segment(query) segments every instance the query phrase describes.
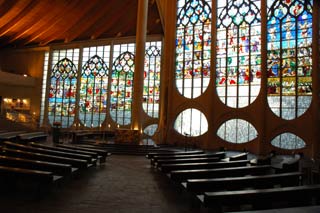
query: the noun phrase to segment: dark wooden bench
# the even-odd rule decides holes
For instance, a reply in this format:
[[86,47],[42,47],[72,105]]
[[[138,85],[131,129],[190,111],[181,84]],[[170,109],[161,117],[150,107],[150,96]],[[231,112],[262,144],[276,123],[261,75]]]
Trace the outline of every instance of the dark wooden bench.
[[25,131],[12,131],[10,132],[1,133],[0,136],[0,141],[7,141],[5,140],[12,141],[16,141],[18,135],[27,132]]
[[180,182],[186,181],[187,179],[208,178],[230,177],[237,177],[247,175],[258,175],[269,174],[274,171],[272,171],[272,167],[268,165],[265,165],[261,166],[255,166],[233,167],[229,168],[207,169],[184,170],[170,171],[169,176],[173,181]]
[[252,209],[264,209],[288,207],[298,206],[313,205],[319,202],[320,192],[320,185],[302,185],[304,186],[280,187],[276,188],[260,189],[256,189],[233,191],[206,192],[202,195],[197,196],[201,202],[205,207],[212,208],[216,212],[223,212],[223,206],[238,206],[246,204],[252,205]]
[[52,155],[45,154],[32,152],[24,151],[23,150],[11,149],[5,147],[3,148],[2,149],[2,155],[17,157],[30,159],[46,161],[60,163],[66,164],[70,164],[74,167],[81,169],[85,169],[93,165],[91,164],[87,164],[89,163],[85,160],[78,159]]
[[146,155],[146,156],[148,159],[152,159],[155,156],[162,156],[179,155],[187,155],[191,154],[189,155],[196,154],[202,154],[205,152],[201,150],[196,150],[194,151],[174,151],[160,152],[156,151],[158,152],[151,152]]
[[160,160],[171,160],[178,159],[195,158],[204,158],[217,157],[221,159],[225,157],[225,152],[220,152],[218,153],[209,153],[198,154],[180,155],[175,155],[163,156],[159,156],[155,155],[151,160],[151,164],[153,165],[159,161]]
[[95,152],[89,151],[78,150],[74,149],[59,147],[47,145],[36,143],[31,142],[31,143],[28,144],[34,147],[46,149],[57,151],[65,152],[76,153],[74,154],[88,155],[92,158],[98,159],[100,163],[106,162],[104,161],[107,159],[102,157],[102,156]]
[[249,160],[240,160],[242,161],[224,162],[212,162],[196,163],[192,163],[172,164],[162,164],[159,168],[162,172],[166,173],[170,172],[174,170],[178,170],[195,169],[207,169],[222,168],[235,167],[246,166],[249,162]]
[[102,156],[104,159],[111,154],[106,151],[106,150],[94,148],[88,148],[72,145],[61,144],[57,144],[57,147],[67,148],[70,149],[79,150],[86,151],[95,152]]
[[67,152],[57,151],[47,149],[39,148],[34,147],[20,144],[6,141],[3,143],[6,147],[10,148],[22,150],[26,151],[39,153],[52,155],[57,156],[66,157],[70,158],[86,160],[89,163],[87,164],[91,164],[95,165],[97,161],[97,159],[93,158],[89,155],[79,154]]
[[57,175],[66,176],[71,174],[76,171],[77,171],[77,168],[73,168],[71,164],[67,164],[57,163],[45,161],[34,160],[23,158],[19,158],[1,155],[0,156],[0,165],[27,169],[33,169],[52,172]]
[[37,191],[37,195],[41,195],[40,192],[47,189],[62,178],[62,176],[59,176],[55,175],[51,172],[32,169],[17,168],[8,166],[4,166],[0,165],[0,184],[2,191],[11,190],[9,191],[16,190],[21,186],[23,191],[25,191],[27,187],[27,189],[36,189]]
[[223,161],[234,161],[243,160],[247,160],[248,154],[247,152],[243,153],[242,153],[231,156],[227,158],[223,159]]
[[204,179],[189,179],[185,182],[182,183],[182,184],[186,190],[193,193],[200,194],[205,192],[209,192],[225,190],[238,190],[248,188],[260,189],[261,188],[272,188],[275,186],[297,186],[302,184],[302,172],[292,172],[294,173],[271,174],[256,176],[231,177],[218,178]]
[[176,159],[160,160],[157,161],[156,164],[157,167],[161,167],[161,165],[166,164],[171,164],[188,163],[194,163],[211,162],[216,162],[220,161],[220,158],[218,157],[211,157],[207,158],[190,158]]
[[24,142],[24,143],[34,141],[32,142],[39,141],[45,141],[49,135],[44,132],[31,132],[27,133],[19,134],[17,137],[19,141]]
[[273,156],[275,155],[271,153],[272,154],[270,154],[266,156],[259,156],[251,160],[250,159],[250,164],[253,165],[271,165],[271,161]]

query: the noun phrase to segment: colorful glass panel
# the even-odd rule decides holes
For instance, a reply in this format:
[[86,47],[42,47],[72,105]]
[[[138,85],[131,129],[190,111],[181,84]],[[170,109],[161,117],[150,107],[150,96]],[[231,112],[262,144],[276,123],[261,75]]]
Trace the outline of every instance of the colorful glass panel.
[[210,80],[210,69],[211,47],[211,0],[191,0],[187,1],[183,0],[178,0],[178,10],[176,34],[176,71],[175,76],[177,89],[184,97],[191,98],[195,98],[201,95],[206,89]]
[[216,48],[217,52],[216,77],[216,88],[218,96],[223,103],[230,107],[237,108],[246,107],[254,101],[258,95],[260,90],[261,74],[261,29],[260,0],[227,0],[221,0],[217,2],[218,13],[217,14],[217,35]]
[[100,127],[106,116],[108,83],[108,69],[107,65],[103,59],[99,55],[94,55],[86,62],[82,68],[81,82],[80,91],[79,114],[79,119],[85,126],[90,127]]
[[161,42],[148,42],[146,46],[146,50],[144,68],[144,78],[143,101],[143,108],[146,113],[151,117],[158,118],[159,114],[159,110],[160,88],[160,82],[161,60]]
[[127,51],[118,56],[113,63],[112,75],[111,88],[110,113],[111,117],[117,124],[122,125],[127,125],[131,123],[131,116],[132,96],[133,88],[134,66],[134,56],[131,52]]
[[185,110],[178,115],[175,121],[174,125],[174,129],[179,133],[182,135],[189,137],[194,137],[202,135],[207,132],[208,128],[208,123],[206,118],[204,114],[200,111],[196,109],[192,108]]
[[268,80],[267,84],[268,100],[269,106],[276,115],[287,120],[292,120],[302,115],[310,106],[312,98],[312,0],[288,0],[284,1],[274,0],[268,0],[267,40],[268,44],[267,49],[268,53],[267,66],[267,74]]
[[287,133],[283,133],[274,138],[271,142],[272,145],[279,148],[288,150],[292,150],[305,148],[306,145],[303,139],[302,139],[296,135],[292,134],[293,133],[285,132]]
[[56,123],[60,123],[62,127],[67,127],[71,126],[74,120],[75,112],[76,97],[77,81],[77,71],[76,67],[72,61],[68,58],[64,58],[56,63],[51,72],[51,76],[49,98],[49,107],[48,112],[49,120],[52,125]]
[[253,140],[257,137],[257,131],[254,126],[247,121],[240,119],[231,119],[222,124],[219,128],[217,132],[217,135],[222,139],[228,142],[233,143],[237,143],[237,144],[249,142]]

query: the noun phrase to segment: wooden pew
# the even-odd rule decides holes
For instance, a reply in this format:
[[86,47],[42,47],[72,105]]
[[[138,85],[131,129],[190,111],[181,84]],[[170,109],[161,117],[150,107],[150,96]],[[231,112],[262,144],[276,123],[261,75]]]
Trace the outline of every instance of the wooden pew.
[[220,158],[218,157],[209,157],[207,158],[188,158],[176,159],[160,160],[157,161],[156,164],[157,167],[161,167],[162,164],[170,164],[175,163],[173,164],[186,163],[194,163],[211,162],[216,162],[220,161]]
[[93,165],[91,164],[87,164],[89,163],[85,160],[78,159],[72,158],[63,157],[59,156],[51,155],[39,153],[31,152],[21,150],[5,148],[6,147],[2,148],[2,155],[16,157],[31,159],[38,160],[53,162],[61,163],[66,164],[70,164],[74,167],[81,169],[85,169],[91,166]]
[[3,191],[4,190],[14,190],[20,187],[21,186],[23,186],[24,191],[26,186],[31,187],[36,187],[37,192],[39,193],[53,184],[62,179],[62,176],[58,176],[53,174],[52,172],[29,169],[18,168],[0,165],[0,185]]
[[282,207],[287,207],[298,206],[313,205],[319,201],[320,193],[320,185],[304,185],[302,186],[297,186],[285,187],[262,189],[256,189],[233,191],[205,192],[204,195],[199,195],[197,196],[200,201],[204,206],[212,209],[216,212],[223,212],[223,206],[239,206],[245,204],[252,205],[252,209],[267,209],[274,208],[275,204],[277,208]]
[[230,177],[234,177],[246,175],[255,175],[270,174],[272,171],[272,167],[269,165],[265,165],[261,166],[253,166],[235,167],[229,168],[207,169],[184,170],[170,171],[169,176],[173,181],[180,182],[186,181],[187,179],[206,178]]
[[225,162],[212,162],[196,163],[192,163],[172,164],[164,164],[160,165],[159,170],[160,170],[165,173],[172,172],[170,171],[177,170],[196,169],[207,169],[222,168],[235,167],[246,166],[249,162],[249,160],[239,160],[241,161]]
[[11,142],[6,141],[3,143],[6,147],[10,148],[22,150],[26,151],[39,153],[52,155],[65,157],[79,159],[85,160],[90,164],[96,165],[97,159],[93,158],[89,155],[77,154],[68,152],[64,152],[51,150],[40,148],[33,147]]
[[223,161],[234,161],[243,160],[247,160],[248,152],[244,152],[246,153],[242,153],[231,156],[227,158],[223,159]]
[[151,152],[146,155],[146,156],[148,159],[152,159],[155,155],[159,156],[163,156],[178,155],[187,155],[192,154],[190,155],[195,154],[202,154],[205,152],[201,150],[195,150],[193,151],[176,151],[160,152]]
[[26,133],[20,134],[17,136],[18,140],[25,143],[33,141],[44,141],[48,138],[46,137],[49,135],[44,132],[28,132],[30,133]]
[[183,187],[189,192],[200,194],[206,192],[210,192],[224,190],[238,190],[248,188],[253,188],[257,189],[264,188],[272,188],[277,185],[286,186],[297,186],[302,184],[302,172],[292,172],[294,173],[271,174],[256,176],[231,177],[218,178],[204,179],[189,179],[185,182],[182,183]]
[[104,157],[95,152],[89,151],[78,150],[74,149],[59,147],[47,145],[36,143],[31,142],[31,143],[28,144],[34,147],[53,150],[57,151],[68,152],[69,152],[77,154],[89,155],[93,158],[98,159],[100,163],[101,163],[105,162],[106,158],[102,158]]
[[159,156],[155,155],[151,160],[151,164],[153,165],[157,163],[160,160],[171,160],[178,159],[195,158],[204,158],[217,157],[221,159],[225,157],[225,152],[220,152],[218,153],[208,153],[198,154],[180,155],[175,155],[163,156]]
[[67,148],[70,149],[79,150],[86,151],[95,152],[102,156],[104,158],[105,158],[111,154],[106,151],[107,150],[92,148],[86,148],[78,146],[71,145],[61,144],[57,144],[57,147]]
[[34,160],[23,158],[19,158],[1,155],[0,156],[0,165],[27,169],[33,169],[52,172],[57,175],[66,176],[66,175],[70,175],[74,172],[77,171],[77,168],[73,168],[71,164],[67,164],[57,163],[45,161]]
[[12,141],[16,141],[18,135],[27,132],[25,131],[12,131],[10,132],[1,133],[0,136],[0,141],[7,141],[5,140]]

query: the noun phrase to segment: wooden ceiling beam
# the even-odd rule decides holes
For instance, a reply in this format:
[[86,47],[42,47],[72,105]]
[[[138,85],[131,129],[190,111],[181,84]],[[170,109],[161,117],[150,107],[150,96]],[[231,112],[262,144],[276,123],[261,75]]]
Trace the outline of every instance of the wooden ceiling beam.
[[[126,14],[129,10],[135,10],[132,8],[136,8],[136,5],[132,4],[132,2],[133,2],[137,3],[134,1],[125,1],[124,4],[120,5],[118,4],[116,9],[112,10],[110,14],[108,14],[107,19],[108,20],[104,19],[99,22],[96,27],[97,27],[94,32],[91,36],[91,39],[95,39],[99,38],[102,34],[110,29],[113,29],[112,32],[115,34],[112,36],[116,36],[116,34],[120,31],[116,31],[115,32],[114,27],[117,26],[121,25],[121,22],[119,20],[122,16],[129,17],[131,17]],[[129,19],[125,21],[127,25],[129,20],[131,19]],[[137,25],[132,26],[135,28],[136,26]]]
[[[84,15],[95,5],[96,5],[97,0],[92,0],[88,1],[81,1],[81,3],[78,3],[77,7],[73,9],[73,11],[68,14],[69,16],[69,18],[67,18],[68,24],[67,23],[64,27],[60,27],[59,30],[54,32],[42,39],[42,41],[40,45],[46,45],[51,42],[55,40],[56,40],[57,37],[62,39],[65,40],[65,32],[66,32],[76,24],[80,19],[84,18]],[[66,20],[63,21],[66,22]]]
[[[14,35],[10,37],[8,42],[11,43],[24,38],[36,32],[41,28],[49,26],[48,25],[48,23],[52,23],[52,21],[57,18],[56,17],[59,12],[63,6],[57,6],[53,7],[50,11],[50,13],[47,12],[48,8],[48,4],[44,3],[41,8],[39,6],[39,10],[38,14],[44,13],[40,16],[42,17],[40,20],[38,16],[34,16],[30,22],[31,23],[27,23],[22,27],[20,27],[18,31]],[[57,5],[60,2],[56,2]],[[46,1],[41,1],[44,2]]]
[[5,25],[0,29],[0,37],[1,37],[6,34],[13,31],[13,30],[19,23],[24,22],[24,18],[30,14],[31,14],[33,9],[37,7],[38,1],[31,1],[21,12]]
[[[109,0],[107,4],[101,6],[99,1],[98,3],[85,14],[84,14],[83,18],[80,19],[78,23],[77,23],[69,29],[66,33],[65,43],[66,42],[70,42],[78,38],[82,35],[87,31],[89,31],[89,33],[92,29],[93,31],[92,26],[95,26],[95,23],[99,20],[105,16],[110,13],[110,11],[114,10],[113,5],[115,5],[118,0]],[[97,11],[96,7],[97,8],[101,8],[101,9]]]
[[[25,40],[24,45],[27,45],[38,40],[40,41],[42,37],[51,31],[56,31],[54,30],[60,28],[58,27],[60,22],[65,21],[66,17],[60,14],[64,14],[64,13],[67,7],[69,9],[75,7],[78,5],[78,1],[70,1],[70,3],[67,3],[67,2],[62,6],[64,7],[59,8],[58,12],[52,17],[54,18],[50,21],[46,23],[40,28],[38,30],[34,31],[34,33],[27,38]],[[49,26],[48,24],[49,22]]]

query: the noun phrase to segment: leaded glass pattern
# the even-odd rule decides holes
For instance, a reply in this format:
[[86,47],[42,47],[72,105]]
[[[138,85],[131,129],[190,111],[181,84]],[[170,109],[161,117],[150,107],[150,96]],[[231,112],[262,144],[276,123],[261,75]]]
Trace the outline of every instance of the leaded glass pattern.
[[144,129],[144,134],[145,134],[151,137],[154,135],[158,127],[158,124],[152,124],[148,126]]
[[46,100],[46,96],[47,82],[47,78],[49,62],[49,52],[45,52],[44,57],[43,75],[42,82],[42,91],[41,98],[40,115],[40,126],[42,126],[44,121],[45,106]]
[[146,50],[144,68],[144,76],[143,99],[143,108],[146,113],[151,117],[158,118],[159,114],[160,91],[160,81],[161,61],[161,42],[146,42]]
[[[83,125],[89,127],[101,127],[102,123],[106,117],[107,102],[108,86],[108,72],[109,70],[107,64],[109,60],[110,48],[109,46],[100,46],[96,47],[84,48],[83,53],[83,63],[86,63],[82,66],[81,79],[80,91],[79,110],[79,118]],[[105,60],[102,58],[104,56]]]
[[[129,125],[131,122],[131,116],[132,96],[133,88],[134,66],[134,54],[128,50],[134,50],[134,46],[127,45],[123,46],[124,45],[120,45],[114,48],[121,54],[115,59],[113,63],[112,74],[111,89],[110,112],[111,117],[117,124],[122,125]],[[123,49],[127,50],[121,53]]]
[[175,121],[174,125],[174,129],[179,133],[182,135],[189,137],[194,137],[202,135],[207,132],[208,128],[208,122],[204,114],[200,111],[197,109],[191,108],[183,111],[178,115]]
[[254,126],[247,121],[242,119],[230,119],[222,124],[217,131],[217,135],[222,139],[228,142],[233,143],[239,144],[249,142],[253,140],[257,137],[257,131]]
[[76,63],[78,63],[79,53],[79,49],[70,49],[66,50],[59,50],[53,52],[52,64],[54,65],[51,71],[50,80],[48,115],[49,121],[52,126],[55,123],[60,123],[63,128],[69,127],[73,124],[74,118],[76,111],[76,102],[77,80],[77,72]]
[[261,80],[261,25],[260,4],[260,0],[219,0],[217,3],[217,35],[216,48],[217,52],[216,77],[216,87],[217,93],[221,101],[228,106],[234,108],[240,108],[248,106],[255,100],[259,93]]
[[302,139],[296,135],[288,132],[285,132],[275,137],[271,142],[272,145],[278,148],[289,150],[293,150],[305,148],[306,146],[306,145],[303,139]]
[[175,76],[177,89],[184,97],[191,98],[195,98],[201,95],[206,89],[210,80],[210,69],[211,47],[211,0],[178,0],[178,4],[176,34],[176,71]]
[[267,84],[268,88],[268,101],[270,109],[278,116],[287,120],[291,120],[300,116],[309,108],[312,98],[312,4],[312,0],[288,0],[284,1],[274,0],[268,0],[268,6],[267,37],[268,44],[267,48],[268,54],[267,65],[268,63],[267,72],[268,80]]

